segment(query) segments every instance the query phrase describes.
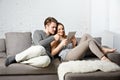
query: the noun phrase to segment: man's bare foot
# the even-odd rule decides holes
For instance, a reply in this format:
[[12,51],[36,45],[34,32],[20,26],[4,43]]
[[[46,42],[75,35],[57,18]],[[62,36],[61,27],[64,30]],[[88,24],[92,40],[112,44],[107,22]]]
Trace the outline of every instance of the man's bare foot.
[[107,57],[103,56],[101,59],[103,61],[107,61],[111,62]]
[[112,53],[116,51],[116,49],[112,48],[102,48],[102,50],[105,54],[110,53]]

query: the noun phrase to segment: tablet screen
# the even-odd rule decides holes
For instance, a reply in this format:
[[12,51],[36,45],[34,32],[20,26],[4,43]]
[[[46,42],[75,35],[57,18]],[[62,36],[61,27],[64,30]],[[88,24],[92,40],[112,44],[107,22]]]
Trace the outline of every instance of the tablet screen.
[[74,30],[73,32],[69,32],[67,36],[67,37],[68,43],[70,39],[74,36],[76,32]]

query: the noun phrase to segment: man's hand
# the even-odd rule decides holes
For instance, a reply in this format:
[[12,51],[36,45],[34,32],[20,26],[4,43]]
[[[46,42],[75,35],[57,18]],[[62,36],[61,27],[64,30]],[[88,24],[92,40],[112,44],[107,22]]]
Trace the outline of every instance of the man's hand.
[[58,41],[60,37],[58,34],[55,34],[54,37],[56,41]]

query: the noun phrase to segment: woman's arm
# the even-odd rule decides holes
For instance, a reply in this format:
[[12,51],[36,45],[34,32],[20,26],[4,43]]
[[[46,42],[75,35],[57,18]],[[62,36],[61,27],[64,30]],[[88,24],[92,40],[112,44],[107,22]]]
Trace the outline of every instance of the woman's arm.
[[51,53],[53,56],[59,53],[59,52],[67,43],[67,39],[62,40],[60,43],[57,41],[53,41],[51,44]]

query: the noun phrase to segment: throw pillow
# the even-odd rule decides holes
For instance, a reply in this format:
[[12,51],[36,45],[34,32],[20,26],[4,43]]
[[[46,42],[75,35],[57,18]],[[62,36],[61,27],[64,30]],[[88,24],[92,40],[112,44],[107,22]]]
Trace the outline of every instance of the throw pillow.
[[31,32],[7,32],[9,33],[5,33],[6,41],[6,48],[7,56],[10,55],[14,55],[21,52],[26,49],[30,47],[32,43],[32,41]]

